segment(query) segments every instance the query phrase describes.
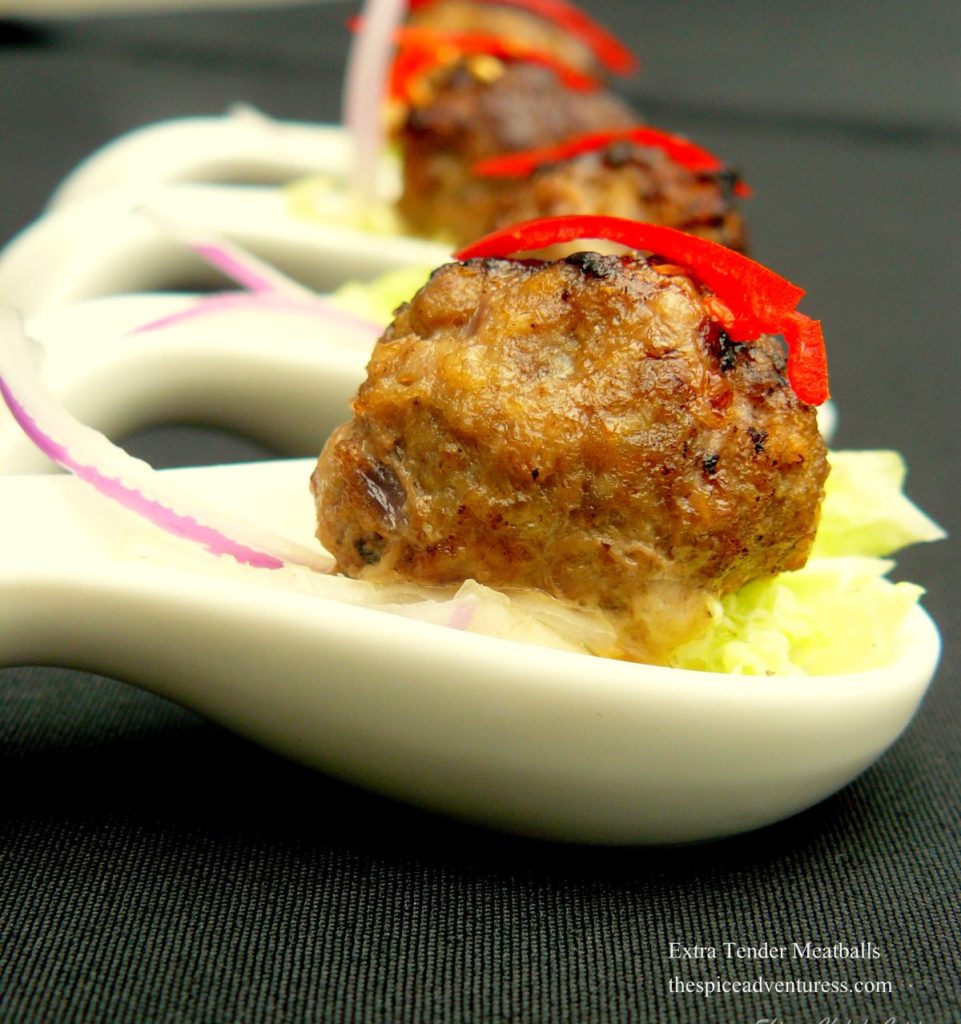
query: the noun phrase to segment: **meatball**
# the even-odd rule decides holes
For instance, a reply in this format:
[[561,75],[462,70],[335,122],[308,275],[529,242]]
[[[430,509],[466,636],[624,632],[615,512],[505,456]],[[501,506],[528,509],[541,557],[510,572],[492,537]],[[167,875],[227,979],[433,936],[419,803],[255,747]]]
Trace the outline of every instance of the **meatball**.
[[644,257],[579,253],[555,262],[476,260],[442,266],[397,316],[373,351],[368,376],[353,404],[354,418],[329,437],[311,480],[318,511],[318,537],[347,575],[371,580],[447,584],[471,578],[500,589],[521,588],[539,590],[574,605],[606,611],[618,631],[623,657],[656,662],[705,625],[712,600],[755,578],[803,565],[815,534],[827,463],[813,408],[800,403],[785,380],[783,350],[774,337],[735,345],[709,317],[701,286],[677,268]]
[[506,38],[555,56],[569,66],[588,74],[597,76],[601,70],[588,47],[566,30],[549,21],[518,8],[495,4],[468,0],[438,0],[412,12],[408,20],[410,24],[446,32],[473,32]]
[[549,68],[523,62],[507,63],[486,56],[461,60],[433,81],[428,101],[410,106],[397,135],[403,158],[403,186],[397,209],[415,234],[464,241],[479,238],[490,216],[484,212],[500,193],[509,193],[517,183],[478,179],[471,171],[474,163],[487,157],[550,145],[584,132],[631,127],[637,121],[627,104],[607,91],[583,92],[567,88]]
[[[576,214],[603,214],[669,226],[700,236],[740,252],[747,251],[747,234],[744,221],[734,202],[733,188],[736,177],[728,172],[714,173],[694,172],[679,165],[659,149],[619,140],[598,151],[584,153],[571,159],[541,167],[527,179],[514,179],[491,191],[489,203],[479,209],[486,219],[474,237],[504,226],[532,218]],[[459,244],[466,244],[474,238],[461,238]]]

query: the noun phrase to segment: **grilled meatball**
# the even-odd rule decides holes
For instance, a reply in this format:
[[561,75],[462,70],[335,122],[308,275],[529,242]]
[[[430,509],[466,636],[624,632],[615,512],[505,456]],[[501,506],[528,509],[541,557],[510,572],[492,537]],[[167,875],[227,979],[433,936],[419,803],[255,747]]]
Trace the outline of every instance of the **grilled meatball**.
[[485,212],[499,191],[511,191],[517,184],[478,179],[472,173],[472,164],[487,157],[553,144],[584,132],[631,127],[637,121],[626,103],[607,91],[583,92],[567,88],[550,69],[530,63],[506,63],[484,56],[461,60],[433,81],[428,101],[411,106],[397,135],[403,154],[403,190],[398,204],[400,213],[415,233],[461,241],[477,239],[491,216]]
[[569,66],[588,74],[599,75],[601,71],[589,48],[567,31],[549,21],[518,8],[495,4],[468,0],[438,0],[413,12],[408,19],[410,24],[446,32],[474,32],[506,38],[555,56]]
[[348,576],[441,585],[472,578],[497,588],[530,588],[609,613],[619,632],[623,656],[655,662],[704,625],[711,598],[734,590],[753,578],[802,566],[814,536],[827,466],[813,408],[799,403],[783,376],[783,353],[777,339],[734,345],[709,317],[700,286],[679,270],[642,257],[580,253],[556,262],[480,260],[442,266],[398,315],[376,347],[350,422],[337,429],[324,448],[311,481],[318,508],[318,537]]
[[[674,162],[660,149],[618,140],[603,149],[539,168],[528,179],[511,179],[497,185],[489,194],[489,202],[479,210],[487,218],[474,237],[504,226],[532,218],[576,214],[603,214],[669,226],[697,235],[744,253],[748,248],[744,220],[734,204],[733,188],[735,176],[724,172],[717,174],[690,171]],[[459,244],[466,244],[474,238],[458,238]]]

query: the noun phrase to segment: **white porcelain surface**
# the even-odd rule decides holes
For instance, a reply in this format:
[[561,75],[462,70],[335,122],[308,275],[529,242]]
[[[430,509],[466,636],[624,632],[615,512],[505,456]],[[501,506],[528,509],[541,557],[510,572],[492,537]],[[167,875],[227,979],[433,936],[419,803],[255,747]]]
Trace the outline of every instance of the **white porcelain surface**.
[[[899,735],[920,702],[938,661],[938,631],[921,609],[911,614],[895,665],[862,675],[827,678],[745,679],[636,666],[473,635],[331,600],[274,573],[245,571],[186,549],[64,476],[0,476],[0,664],[55,662],[104,672],[161,693],[287,755],[404,800],[513,831],[569,840],[611,843],[679,842],[720,836],[770,823],[815,803],[855,777]],[[238,243],[320,291],[408,263],[438,265],[448,254],[440,245],[295,220],[277,185],[239,185],[238,180],[282,181],[317,169],[344,174],[347,150],[341,130],[234,117],[165,123],[130,134],[86,160],[58,191],[48,213],[11,243],[0,258],[0,299],[21,309],[47,352],[42,372],[47,385],[79,418],[115,436],[149,423],[185,417],[233,427],[292,452],[316,452],[362,378],[370,343],[296,313],[223,313],[146,334],[128,335],[129,329],[185,306],[190,297],[134,293],[215,280],[196,258],[139,211],[144,207]],[[313,533],[308,460],[178,472],[191,488],[289,535],[308,541]],[[4,413],[0,418],[0,471],[9,474],[48,468]]]
[[[102,299],[51,309],[28,320],[29,334],[43,346],[42,373],[45,384],[78,419],[116,439],[136,430],[165,422],[192,421],[238,431],[290,455],[315,455],[334,426],[350,417],[349,402],[363,379],[374,336],[303,312],[248,309],[220,312],[139,334],[128,333],[135,328],[194,305],[194,296],[134,295]],[[25,435],[0,402],[0,473],[48,472],[56,468]]]
[[351,280],[367,280],[399,266],[416,264],[437,265],[449,257],[449,248],[405,236],[376,236],[355,228],[317,223],[291,217],[281,190],[273,187],[199,184],[163,184],[146,191],[140,188],[117,188],[51,210],[13,240],[0,257],[0,302],[31,314],[63,304],[119,293],[209,286],[222,281],[180,243],[140,211],[144,206],[163,216],[235,242],[317,291],[327,291]]
[[[302,177],[322,173],[342,178],[347,171],[350,152],[348,136],[340,125],[273,120],[248,107],[239,106],[219,117],[187,117],[149,124],[122,135],[87,157],[68,175],[49,200],[49,209],[88,198],[118,187],[135,185],[145,191],[164,183],[280,184]],[[384,188],[392,187],[388,179]]]
[[[51,663],[82,667],[128,680],[182,703],[267,746],[341,777],[410,802],[513,831],[559,839],[606,843],[663,843],[706,839],[758,827],[808,807],[850,781],[875,760],[908,724],[933,674],[940,649],[936,628],[920,608],[913,612],[904,629],[895,664],[860,675],[812,678],[740,678],[644,667],[472,635],[330,600],[286,587],[268,571],[236,575],[228,563],[184,553],[182,543],[159,535],[66,476],[0,477],[0,664]],[[176,471],[190,487],[282,531],[307,539],[313,530],[307,486],[311,460]]]

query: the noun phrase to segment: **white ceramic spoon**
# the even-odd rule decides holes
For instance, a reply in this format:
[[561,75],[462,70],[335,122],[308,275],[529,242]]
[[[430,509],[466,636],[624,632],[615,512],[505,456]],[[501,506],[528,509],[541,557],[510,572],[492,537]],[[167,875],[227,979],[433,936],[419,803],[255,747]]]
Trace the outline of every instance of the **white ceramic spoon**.
[[[824,677],[732,677],[634,665],[482,636],[342,603],[311,591],[311,574],[247,570],[189,549],[105,501],[71,477],[0,477],[0,665],[47,663],[83,668],[124,679],[189,706],[245,736],[334,775],[416,804],[520,833],[594,843],[670,843],[709,839],[775,822],[823,799],[856,777],[894,741],[913,716],[936,667],[940,644],[935,626],[920,608],[911,611],[891,665],[862,674]],[[311,460],[174,471],[190,489],[296,538],[310,541],[313,509],[306,489]]]

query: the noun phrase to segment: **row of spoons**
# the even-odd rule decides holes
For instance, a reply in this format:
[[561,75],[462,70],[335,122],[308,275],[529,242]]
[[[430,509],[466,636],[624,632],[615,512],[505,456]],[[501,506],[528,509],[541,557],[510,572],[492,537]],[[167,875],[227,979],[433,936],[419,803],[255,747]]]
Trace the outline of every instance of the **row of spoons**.
[[[227,561],[193,553],[65,476],[27,475],[50,468],[7,417],[0,424],[0,664],[61,663],[117,676],[183,703],[275,750],[402,799],[518,832],[568,840],[621,843],[699,841],[768,824],[809,806],[843,786],[877,758],[907,725],[934,674],[939,652],[938,630],[919,607],[909,615],[891,665],[855,675],[769,678],[735,677],[623,663],[410,620],[336,600],[302,573],[240,572]],[[249,308],[187,319],[157,332],[137,328],[183,312],[196,298],[161,291],[174,281],[196,288],[217,279],[162,223],[187,223],[235,241],[318,292],[402,265],[436,265],[448,256],[443,247],[415,239],[374,235],[350,223],[325,225],[292,217],[281,182],[318,167],[335,181],[345,173],[346,140],[336,127],[277,124],[242,111],[221,119],[175,122],[130,135],[90,159],[60,188],[48,212],[0,256],[0,298],[23,311],[29,332],[45,348],[44,382],[78,417],[115,436],[152,422],[200,418],[249,433],[290,454],[314,454],[360,382],[373,337],[355,324],[334,328],[294,309]],[[243,511],[256,522],[311,544],[313,511],[307,490],[311,459],[170,472],[186,488]]]

